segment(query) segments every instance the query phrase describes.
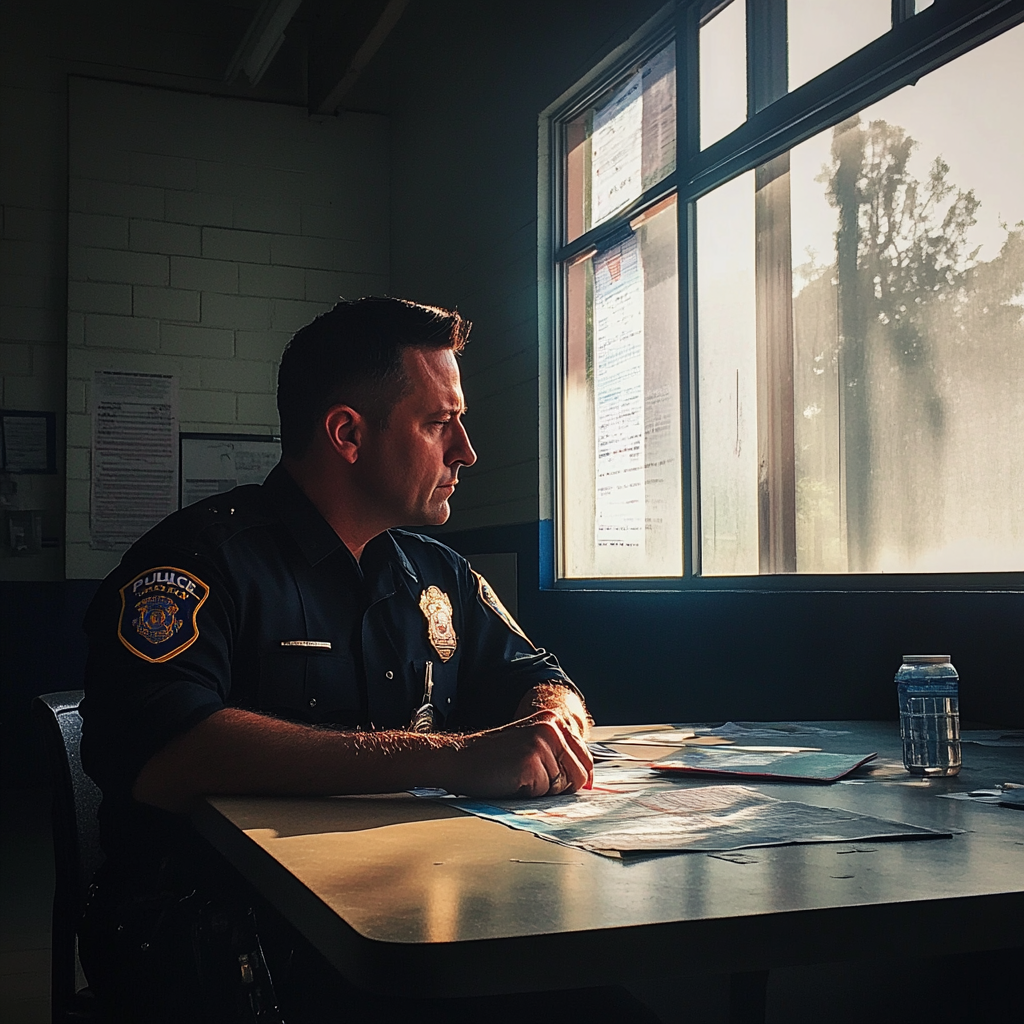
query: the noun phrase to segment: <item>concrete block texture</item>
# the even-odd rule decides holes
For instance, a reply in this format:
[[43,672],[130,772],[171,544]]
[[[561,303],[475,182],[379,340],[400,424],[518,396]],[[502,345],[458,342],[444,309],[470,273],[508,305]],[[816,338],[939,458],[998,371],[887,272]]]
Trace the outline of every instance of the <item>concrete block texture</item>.
[[200,326],[180,325],[163,323],[160,327],[160,351],[175,355],[208,357],[220,360],[231,359],[234,355],[234,331]]
[[321,302],[333,304],[342,298],[352,299],[370,295],[382,295],[390,293],[388,275],[361,274],[307,269],[304,273],[305,279],[305,296],[306,301]]
[[[389,270],[387,120],[370,114],[311,119],[305,109],[73,77],[68,87],[69,235],[70,314],[57,325],[67,340],[67,374],[59,401],[68,407],[68,466],[73,486],[67,508],[67,573],[72,579],[104,574],[118,556],[89,549],[88,510],[91,373],[98,368],[177,375],[182,429],[277,431],[275,390],[278,361],[290,335],[343,294],[351,296],[386,291]],[[26,279],[52,277],[52,245],[33,236],[46,216],[14,213],[1,251],[5,270]],[[6,361],[25,372],[7,379],[34,381],[31,348],[16,346]],[[18,209],[33,210],[35,203],[19,200]]]
[[241,262],[238,266],[238,290],[240,294],[251,295],[260,295],[269,297],[301,300],[306,298],[306,285],[304,272],[301,268],[270,266]]
[[274,299],[271,303],[271,327],[277,330],[286,331],[293,333],[310,322],[319,314],[330,308],[331,303],[315,303],[283,299]]
[[276,366],[279,362],[283,351],[293,332],[272,330],[236,330],[235,335],[235,353],[238,358],[245,359],[268,361]]
[[68,267],[69,278],[74,281],[104,281],[157,286],[168,285],[170,258],[164,254],[134,252],[112,249],[92,248],[73,244],[69,246]]
[[264,232],[207,227],[202,229],[202,253],[204,257],[242,262],[268,264],[271,260],[271,235]]
[[300,207],[298,203],[282,203],[249,199],[239,199],[234,202],[234,228],[286,234],[300,234],[301,228]]
[[386,238],[354,240],[273,235],[271,245],[271,261],[275,264],[325,270],[386,275],[389,270]]
[[131,219],[129,230],[129,245],[132,250],[146,252],[191,256],[201,255],[200,230],[198,226],[175,224],[154,221]]
[[201,301],[201,321],[204,326],[220,327],[247,330],[263,330],[271,327],[270,308],[270,300],[262,297],[226,295],[203,291]]
[[123,215],[132,218],[160,220],[165,216],[165,191],[161,188],[124,184],[73,176],[69,180],[69,209],[74,212]]
[[190,191],[166,190],[164,196],[164,217],[167,221],[204,226],[232,227],[234,218],[233,204],[230,197]]
[[105,313],[123,316],[132,316],[132,289],[130,285],[115,283],[68,281],[68,307],[71,311],[87,313]]
[[238,359],[203,359],[198,361],[200,387],[207,390],[229,391],[237,394],[240,400],[243,394],[276,395],[276,368],[272,363],[247,361]]
[[128,316],[112,316],[96,314],[87,314],[85,320],[85,346],[117,350],[122,349],[155,352],[159,349],[159,325],[157,321]]
[[32,371],[32,348],[30,344],[11,341],[2,341],[0,345],[0,373],[7,375],[29,375]]
[[279,423],[276,405],[276,397],[272,394],[239,394],[237,398],[238,410],[238,422],[242,424],[267,427],[276,432],[279,427]]
[[103,214],[69,212],[68,227],[69,245],[86,246],[122,250],[128,248],[128,217]]
[[160,288],[138,285],[133,287],[133,312],[135,316],[148,317],[164,320],[198,322],[200,318],[200,295],[199,291],[168,288]]
[[190,421],[198,421],[218,423],[234,423],[236,419],[236,396],[229,392],[216,392],[204,390],[181,389],[179,393],[180,419],[183,423]]
[[234,294],[238,292],[239,265],[235,262],[202,258],[171,256],[170,261],[170,287]]

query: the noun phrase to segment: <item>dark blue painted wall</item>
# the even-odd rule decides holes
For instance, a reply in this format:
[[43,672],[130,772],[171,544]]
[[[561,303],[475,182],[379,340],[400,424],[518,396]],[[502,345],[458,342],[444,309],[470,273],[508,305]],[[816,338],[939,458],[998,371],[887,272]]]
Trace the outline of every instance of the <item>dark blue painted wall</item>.
[[893,677],[903,653],[949,652],[961,676],[961,709],[965,721],[1024,726],[1024,593],[777,593],[624,593],[539,590],[538,529],[536,523],[441,534],[440,538],[472,559],[472,553],[516,551],[519,569],[519,620],[535,643],[552,649],[587,695],[598,722],[702,721],[777,719],[896,719]]

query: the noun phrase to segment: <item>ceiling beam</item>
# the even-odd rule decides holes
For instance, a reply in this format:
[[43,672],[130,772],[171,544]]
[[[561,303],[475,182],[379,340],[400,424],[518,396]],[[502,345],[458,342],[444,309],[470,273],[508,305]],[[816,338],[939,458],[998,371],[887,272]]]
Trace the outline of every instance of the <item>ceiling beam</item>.
[[244,71],[251,86],[256,86],[270,65],[284,41],[286,28],[303,0],[265,0],[257,11],[224,75],[224,80],[229,82],[236,78],[240,71]]
[[329,0],[321,7],[321,16],[312,36],[310,51],[310,110],[320,114],[334,114],[339,108],[343,99],[376,54],[408,5],[409,0],[378,0],[345,4],[333,3]]

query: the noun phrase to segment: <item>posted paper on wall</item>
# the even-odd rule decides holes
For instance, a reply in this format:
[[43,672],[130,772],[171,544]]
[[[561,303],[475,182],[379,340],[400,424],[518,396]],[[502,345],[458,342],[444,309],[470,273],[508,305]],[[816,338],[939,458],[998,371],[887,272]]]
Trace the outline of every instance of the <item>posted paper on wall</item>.
[[280,441],[276,438],[251,435],[213,435],[181,434],[181,503],[183,507],[240,485],[261,484],[280,459]]
[[646,510],[645,490],[644,329],[644,289],[639,244],[633,235],[594,258],[594,395],[596,454],[595,538],[596,547],[640,547],[644,545]]
[[170,375],[95,370],[92,383],[92,471],[90,515],[91,545],[95,550],[122,551],[177,507],[178,453],[178,379]]
[[602,109],[595,112],[593,125],[591,169],[592,225],[599,224],[626,206],[640,195],[642,190],[642,168],[643,89],[642,74],[638,71],[621,86]]

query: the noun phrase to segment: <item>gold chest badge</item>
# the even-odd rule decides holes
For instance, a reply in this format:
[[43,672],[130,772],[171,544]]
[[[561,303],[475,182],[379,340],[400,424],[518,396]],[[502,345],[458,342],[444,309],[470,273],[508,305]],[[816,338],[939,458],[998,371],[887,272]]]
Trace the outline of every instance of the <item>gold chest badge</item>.
[[448,596],[436,586],[432,585],[421,593],[419,606],[426,619],[429,640],[443,662],[448,661],[454,653],[457,645],[457,639],[452,620],[452,606]]

